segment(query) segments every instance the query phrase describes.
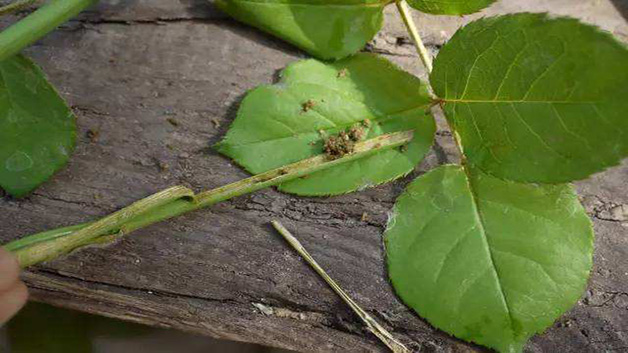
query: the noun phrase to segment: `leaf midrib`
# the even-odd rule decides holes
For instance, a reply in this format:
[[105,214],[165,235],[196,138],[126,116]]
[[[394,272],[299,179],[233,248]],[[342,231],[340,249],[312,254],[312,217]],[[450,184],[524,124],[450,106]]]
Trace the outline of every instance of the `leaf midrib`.
[[602,101],[559,101],[561,100],[553,101],[549,100],[545,101],[535,100],[492,100],[470,99],[453,99],[443,98],[442,101],[446,103],[490,103],[494,104],[499,103],[509,104],[518,103],[524,103],[547,104],[593,104],[591,105],[602,103]]
[[[335,126],[326,128],[319,129],[315,131],[305,131],[296,133],[286,136],[277,137],[268,139],[238,144],[231,144],[232,147],[242,147],[262,143],[300,137],[304,135],[315,133],[320,130],[327,131],[340,128],[343,129],[350,127],[361,121],[355,121],[347,124],[336,124]],[[424,102],[426,103],[402,110],[389,113],[384,113],[384,116],[378,117],[374,120],[381,123],[392,119],[396,116],[405,114],[414,110],[425,108],[430,106],[431,102]],[[347,99],[364,105],[370,108],[365,102],[356,99],[349,95],[345,92],[336,88],[331,87],[316,83],[304,81],[296,81],[292,82],[281,82],[279,83],[300,84],[298,83],[317,86],[336,92]],[[312,111],[328,120],[333,121],[322,114],[314,107]],[[272,88],[276,87],[276,85],[270,85],[266,87]],[[289,89],[284,92],[290,93]]]
[[[304,135],[311,134],[317,134],[319,130],[328,131],[334,129],[345,129],[354,125],[361,121],[356,121],[348,124],[340,124],[333,127],[326,128],[320,129],[316,131],[306,131],[287,136],[285,136],[274,138],[238,144],[233,143],[229,145],[233,147],[240,147],[263,143],[268,142],[281,140],[286,139],[297,138]],[[375,119],[375,121],[380,122],[385,122],[394,119],[396,115],[400,115],[429,106],[429,104],[424,104],[426,105],[416,106],[412,108],[401,111],[391,113],[381,118]]]
[[465,180],[469,189],[471,196],[474,214],[479,227],[480,232],[482,236],[482,239],[487,251],[491,267],[493,270],[497,279],[498,286],[503,302],[505,308],[509,318],[510,326],[510,330],[512,334],[512,339],[515,340],[516,336],[514,326],[514,320],[506,294],[502,286],[501,279],[497,266],[493,257],[493,251],[488,240],[488,236],[484,224],[484,220],[479,204],[479,198],[474,189],[471,176],[467,166],[461,165],[464,172]]
[[239,0],[237,1],[242,2],[259,5],[274,6],[303,6],[326,7],[358,7],[371,8],[384,7],[393,2],[394,0],[378,3],[374,3],[366,4],[362,3],[352,4],[334,4],[312,3],[301,3],[273,2],[266,2],[247,0]]

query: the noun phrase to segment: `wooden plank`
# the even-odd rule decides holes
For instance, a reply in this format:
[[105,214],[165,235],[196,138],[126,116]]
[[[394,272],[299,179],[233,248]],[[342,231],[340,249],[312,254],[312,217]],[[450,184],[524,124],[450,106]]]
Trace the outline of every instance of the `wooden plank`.
[[[137,232],[111,246],[84,250],[24,273],[35,300],[126,320],[196,332],[220,338],[246,341],[303,351],[385,351],[384,347],[365,331],[350,311],[267,224],[272,217],[292,228],[312,254],[357,301],[411,348],[429,351],[458,352],[479,350],[430,327],[397,299],[387,281],[380,236],[395,198],[412,178],[435,165],[457,159],[449,135],[441,129],[435,149],[410,177],[378,188],[333,198],[301,198],[267,190],[238,198]],[[209,147],[223,136],[246,90],[272,81],[275,73],[290,62],[307,56],[289,45],[228,19],[205,1],[136,0],[124,1],[108,0],[26,51],[40,63],[79,116],[80,140],[69,166],[24,200],[0,199],[0,239],[4,242],[33,232],[95,219],[167,186],[182,184],[199,190],[220,186],[248,175]],[[628,204],[628,163],[577,185],[595,223],[597,234],[595,268],[587,294],[577,306],[546,333],[534,338],[528,347],[530,352],[564,351],[594,352],[628,346],[628,240],[626,236],[628,216],[617,209]],[[610,2],[591,0],[514,1],[506,0],[490,9],[489,14],[526,10],[543,11],[580,16],[626,38],[628,27]],[[387,10],[387,25],[370,47],[418,75],[422,73],[395,13]],[[466,18],[416,16],[431,49],[436,50]],[[253,304],[261,304],[275,309],[267,316]]]

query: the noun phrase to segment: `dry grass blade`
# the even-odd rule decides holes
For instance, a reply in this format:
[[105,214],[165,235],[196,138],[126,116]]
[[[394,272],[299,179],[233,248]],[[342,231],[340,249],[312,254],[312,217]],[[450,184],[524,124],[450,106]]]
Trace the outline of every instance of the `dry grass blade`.
[[280,222],[274,220],[270,222],[273,226],[284,238],[307,262],[329,285],[352,309],[362,320],[370,331],[375,335],[394,353],[410,353],[411,351],[401,343],[394,338],[390,333],[359,306],[348,295],[322,268],[313,258],[302,245]]

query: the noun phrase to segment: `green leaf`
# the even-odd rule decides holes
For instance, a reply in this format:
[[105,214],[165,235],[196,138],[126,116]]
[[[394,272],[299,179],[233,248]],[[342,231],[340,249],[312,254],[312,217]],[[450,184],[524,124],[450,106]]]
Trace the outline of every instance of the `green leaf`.
[[459,15],[470,14],[481,10],[489,6],[497,0],[408,0],[409,5],[420,11],[431,14],[448,15]]
[[315,56],[322,59],[338,59],[346,57],[362,49],[367,42],[381,29],[383,21],[383,9],[391,1],[385,0],[218,0],[214,3],[221,9],[236,19],[265,31],[285,40]]
[[303,195],[320,195],[339,194],[382,183],[401,176],[411,171],[431,147],[435,131],[435,123],[429,112],[430,101],[425,86],[415,77],[401,70],[386,60],[371,54],[359,54],[353,57],[331,64],[327,64],[314,60],[300,61],[289,66],[283,71],[281,81],[274,85],[262,86],[250,91],[241,104],[236,118],[223,141],[217,147],[220,152],[230,157],[252,173],[257,174],[322,153],[324,135],[333,135],[356,124],[367,125],[364,138],[371,138],[396,131],[415,130],[414,138],[405,151],[389,150],[310,175],[306,178],[281,184],[280,190]]
[[67,162],[75,142],[75,117],[69,108],[53,87],[46,79],[43,73],[32,61],[21,55],[17,55],[0,63],[0,187],[12,195],[18,197],[23,196],[37,187]]
[[396,202],[385,236],[389,273],[393,286],[403,301],[434,325],[462,339],[488,346],[503,352],[520,352],[528,337],[543,330],[576,302],[585,288],[592,264],[593,234],[590,221],[570,185],[534,185],[505,181],[477,172],[468,176],[462,166],[446,165],[431,171],[412,182]]
[[628,152],[628,50],[609,34],[573,19],[562,18],[550,19],[546,14],[528,14],[524,13],[478,20],[458,31],[439,53],[430,79],[436,94],[443,99],[446,115],[459,135],[467,160],[484,171],[501,178],[529,182],[558,183],[580,179],[617,164]]

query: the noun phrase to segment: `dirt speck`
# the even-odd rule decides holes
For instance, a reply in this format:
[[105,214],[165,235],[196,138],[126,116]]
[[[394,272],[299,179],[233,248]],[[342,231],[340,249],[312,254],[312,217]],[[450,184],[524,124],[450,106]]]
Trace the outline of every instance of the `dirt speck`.
[[343,78],[347,76],[348,72],[349,71],[345,68],[342,68],[342,69],[338,71],[337,76],[337,78]]
[[212,118],[211,121],[214,125],[216,129],[220,128],[221,124],[219,120],[216,118]]
[[99,137],[99,131],[94,129],[88,129],[86,133],[86,135],[90,140],[93,143],[97,142]]
[[160,172],[164,172],[168,171],[170,167],[169,166],[167,163],[161,161],[157,161],[157,166]]
[[181,124],[174,118],[170,117],[166,119],[172,126],[177,127]]

